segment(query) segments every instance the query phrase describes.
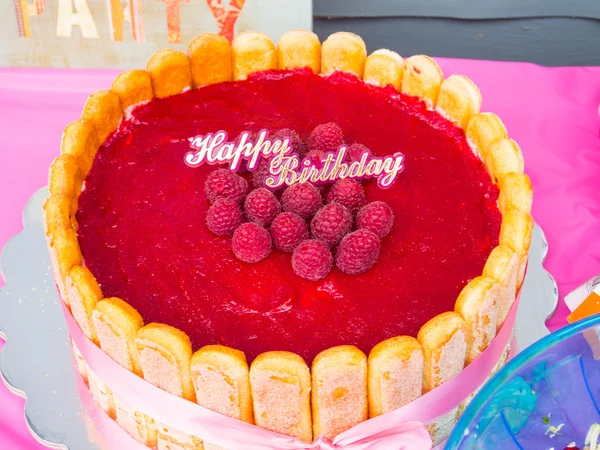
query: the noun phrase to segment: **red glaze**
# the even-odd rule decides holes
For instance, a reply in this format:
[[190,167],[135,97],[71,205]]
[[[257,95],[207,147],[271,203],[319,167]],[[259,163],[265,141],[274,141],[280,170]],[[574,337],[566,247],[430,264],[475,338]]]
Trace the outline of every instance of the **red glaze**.
[[[324,78],[304,72],[267,72],[253,76],[249,81],[214,85],[140,106],[99,151],[78,204],[79,239],[86,264],[98,279],[106,297],[119,296],[136,308],[147,322],[164,322],[188,333],[195,349],[208,344],[223,344],[245,351],[250,360],[265,350],[295,351],[310,362],[319,351],[339,344],[354,344],[367,353],[379,341],[398,335],[416,335],[422,325],[437,314],[451,310],[460,291],[469,280],[480,275],[488,255],[498,241],[501,217],[496,205],[498,193],[479,159],[471,152],[463,132],[417,100],[397,93],[394,89],[365,85],[351,75],[337,74]],[[204,193],[204,180],[214,166],[188,167],[184,162],[189,137],[225,129],[233,138],[245,130],[293,128],[305,139],[317,125],[333,121],[341,126],[347,143],[360,142],[378,156],[404,152],[406,168],[392,188],[382,191],[373,180],[366,183],[367,201],[385,201],[396,215],[392,232],[383,239],[378,263],[363,275],[347,275],[334,268],[325,278],[314,283],[300,278],[292,271],[290,255],[274,249],[268,258],[254,265],[241,262],[232,254],[230,237],[216,237],[204,225],[209,204]]]

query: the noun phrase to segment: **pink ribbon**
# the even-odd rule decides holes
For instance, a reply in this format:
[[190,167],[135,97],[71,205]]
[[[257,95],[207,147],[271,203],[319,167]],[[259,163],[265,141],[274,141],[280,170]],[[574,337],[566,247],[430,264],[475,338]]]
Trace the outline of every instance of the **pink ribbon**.
[[120,366],[85,336],[76,323],[67,307],[61,302],[71,337],[91,370],[112,390],[115,395],[139,411],[143,412],[158,421],[185,433],[196,436],[212,444],[231,449],[258,450],[415,450],[430,450],[432,446],[431,438],[424,424],[430,423],[453,410],[473,392],[482,385],[501,357],[511,337],[518,304],[518,298],[512,307],[500,332],[484,352],[458,375],[427,394],[398,409],[363,422],[330,440],[319,436],[310,445],[295,438],[279,434],[220,414],[184,399],[170,394],[156,387]]

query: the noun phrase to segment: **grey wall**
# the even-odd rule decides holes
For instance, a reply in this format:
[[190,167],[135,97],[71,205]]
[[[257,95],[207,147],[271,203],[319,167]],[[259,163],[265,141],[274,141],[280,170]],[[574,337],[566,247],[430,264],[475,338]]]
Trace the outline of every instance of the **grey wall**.
[[357,33],[364,38],[370,52],[379,48],[389,48],[407,56],[421,53],[436,56],[517,61],[527,61],[549,66],[566,65],[600,65],[600,0],[314,0],[314,30],[322,40],[334,32],[342,30]]

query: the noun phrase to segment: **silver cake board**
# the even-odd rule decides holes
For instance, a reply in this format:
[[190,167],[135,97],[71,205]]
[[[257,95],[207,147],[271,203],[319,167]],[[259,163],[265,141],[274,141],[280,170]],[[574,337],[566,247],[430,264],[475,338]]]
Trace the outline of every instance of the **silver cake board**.
[[[24,229],[7,243],[1,254],[0,270],[7,283],[0,292],[0,335],[7,341],[0,353],[0,375],[9,389],[27,400],[24,408],[25,418],[32,435],[41,443],[50,448],[77,450],[97,450],[104,447],[94,435],[102,435],[101,429],[98,433],[90,432],[90,421],[78,389],[79,375],[74,365],[66,327],[52,273],[42,221],[42,207],[48,193],[44,187],[34,194],[25,207],[23,218]],[[547,253],[547,242],[541,229],[535,225],[527,275],[522,290],[516,325],[516,350],[520,351],[549,333],[545,323],[557,307],[558,295],[556,283],[542,265]]]

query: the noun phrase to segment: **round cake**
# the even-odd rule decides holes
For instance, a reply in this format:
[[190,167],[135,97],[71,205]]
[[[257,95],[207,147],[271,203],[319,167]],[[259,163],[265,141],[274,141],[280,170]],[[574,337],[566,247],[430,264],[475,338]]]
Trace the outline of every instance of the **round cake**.
[[[154,54],[145,69],[120,73],[109,90],[91,94],[80,118],[65,128],[60,155],[51,166],[45,214],[46,229],[58,291],[85,335],[122,366],[164,390],[231,417],[309,442],[319,436],[331,438],[363,421],[403,406],[458,374],[487,348],[504,322],[523,280],[533,225],[530,214],[532,195],[521,152],[496,115],[482,112],[478,88],[461,74],[444,78],[435,61],[421,54],[404,60],[389,49],[367,54],[364,42],[353,33],[334,33],[322,45],[311,31],[286,32],[276,46],[261,32],[244,32],[230,43],[221,36],[204,33],[191,42],[187,55],[170,49]],[[404,167],[388,187],[370,177],[297,182],[275,189],[268,183],[270,159],[231,170],[222,164],[185,164],[195,138],[223,132],[233,144],[266,136],[287,142],[300,162],[319,169],[332,162],[341,147],[346,164],[366,165],[370,160],[400,154]],[[99,405],[134,437],[150,447],[202,449],[202,436],[185,435],[124,404],[78,357],[78,365]],[[458,416],[456,412],[429,427],[435,442],[445,437]]]

